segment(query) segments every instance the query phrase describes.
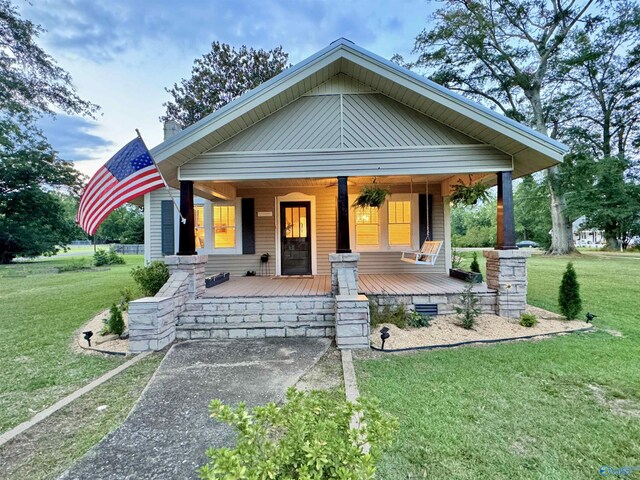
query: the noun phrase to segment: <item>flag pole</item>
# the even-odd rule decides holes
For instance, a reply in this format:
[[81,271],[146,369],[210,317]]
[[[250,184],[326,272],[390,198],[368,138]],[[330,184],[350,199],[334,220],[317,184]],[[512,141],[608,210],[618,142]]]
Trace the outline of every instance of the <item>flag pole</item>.
[[151,154],[144,141],[140,133],[140,131],[136,128],[135,130],[139,139],[141,140],[151,159],[161,177],[169,195],[174,204],[174,205],[180,216],[182,224],[186,224],[186,220],[180,211],[180,209],[171,191],[171,190],[166,181],[155,160]]

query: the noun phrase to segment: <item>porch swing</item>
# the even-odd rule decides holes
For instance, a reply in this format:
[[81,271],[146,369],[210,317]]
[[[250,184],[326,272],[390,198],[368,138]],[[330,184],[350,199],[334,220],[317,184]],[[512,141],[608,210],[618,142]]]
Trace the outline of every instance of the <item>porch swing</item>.
[[[426,184],[426,236],[420,249],[416,251],[403,251],[402,254],[401,261],[413,264],[426,265],[434,265],[436,262],[441,249],[443,242],[430,240],[430,228],[431,228],[429,220],[429,201],[428,178]],[[412,182],[411,180],[411,193],[413,193]]]

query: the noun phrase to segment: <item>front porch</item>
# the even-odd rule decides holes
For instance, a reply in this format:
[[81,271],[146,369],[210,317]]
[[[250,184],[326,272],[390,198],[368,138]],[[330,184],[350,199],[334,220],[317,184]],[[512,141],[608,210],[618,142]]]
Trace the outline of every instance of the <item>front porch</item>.
[[[314,276],[290,277],[232,277],[226,282],[207,289],[201,298],[252,297],[297,297],[331,295],[331,275],[316,275]],[[368,296],[372,295],[379,296],[436,295],[461,294],[469,284],[444,274],[433,273],[423,274],[358,274],[359,285],[358,293]],[[474,285],[473,291],[479,294],[494,292],[484,283]]]

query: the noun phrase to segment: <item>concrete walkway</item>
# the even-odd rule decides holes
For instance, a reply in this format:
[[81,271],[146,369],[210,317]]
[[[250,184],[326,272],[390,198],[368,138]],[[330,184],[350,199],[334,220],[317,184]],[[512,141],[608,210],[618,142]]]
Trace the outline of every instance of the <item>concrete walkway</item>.
[[205,450],[209,447],[232,446],[234,437],[232,430],[208,417],[208,405],[213,398],[220,398],[226,403],[234,404],[243,401],[252,406],[282,399],[288,387],[292,386],[327,350],[330,340],[321,338],[272,338],[274,339],[197,341],[176,344],[168,353],[135,408],[122,426],[106,437],[72,468],[63,474],[62,479],[77,479],[98,478],[102,480],[117,479],[197,478],[196,469],[206,462]]

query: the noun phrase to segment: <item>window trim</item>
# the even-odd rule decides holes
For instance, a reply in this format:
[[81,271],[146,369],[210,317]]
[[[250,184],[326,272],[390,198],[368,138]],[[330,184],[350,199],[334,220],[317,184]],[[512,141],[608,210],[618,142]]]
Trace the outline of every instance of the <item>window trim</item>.
[[[396,193],[388,196],[383,205],[379,211],[379,246],[359,246],[357,243],[356,232],[355,209],[351,207],[349,213],[350,235],[350,241],[352,250],[359,253],[370,252],[398,252],[410,250],[417,250],[420,241],[419,237],[419,210],[418,201],[419,195],[416,193]],[[411,202],[411,245],[389,245],[389,224],[388,205],[389,201],[405,201],[408,200]],[[349,195],[349,204],[352,205],[358,194]]]
[[[241,198],[237,198],[229,201],[217,199],[213,201],[196,197],[194,200],[195,205],[203,205],[204,213],[205,241],[205,247],[197,250],[197,254],[214,255],[241,255],[243,251],[242,244],[242,215]],[[236,243],[234,248],[215,248],[214,242],[213,211],[213,206],[226,206],[235,206],[235,218],[236,222],[235,229],[235,235]]]

